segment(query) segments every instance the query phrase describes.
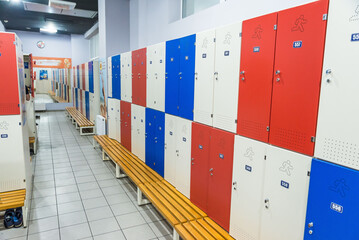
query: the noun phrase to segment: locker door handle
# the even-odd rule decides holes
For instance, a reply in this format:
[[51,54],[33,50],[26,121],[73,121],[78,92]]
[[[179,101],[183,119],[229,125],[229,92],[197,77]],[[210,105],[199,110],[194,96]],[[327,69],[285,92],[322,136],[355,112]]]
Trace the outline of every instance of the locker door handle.
[[237,182],[233,182],[233,189],[236,190],[237,190]]
[[278,75],[281,73],[280,70],[276,70],[275,74]]

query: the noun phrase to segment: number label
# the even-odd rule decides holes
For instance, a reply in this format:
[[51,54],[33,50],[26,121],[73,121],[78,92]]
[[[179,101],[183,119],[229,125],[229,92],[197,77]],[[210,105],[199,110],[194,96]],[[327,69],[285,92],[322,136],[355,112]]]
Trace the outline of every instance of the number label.
[[260,47],[254,47],[253,50],[253,52],[260,52]]
[[332,202],[330,206],[330,208],[334,211],[338,212],[339,213],[343,213],[343,206],[340,205]]
[[252,172],[252,167],[247,165],[245,165],[245,170],[250,171],[248,172]]
[[352,34],[351,39],[351,41],[355,42],[353,41],[359,41],[359,33],[354,33],[356,34]]
[[302,41],[297,41],[293,42],[293,48],[301,48],[302,46]]
[[285,188],[289,189],[289,183],[282,180],[281,182],[281,186]]

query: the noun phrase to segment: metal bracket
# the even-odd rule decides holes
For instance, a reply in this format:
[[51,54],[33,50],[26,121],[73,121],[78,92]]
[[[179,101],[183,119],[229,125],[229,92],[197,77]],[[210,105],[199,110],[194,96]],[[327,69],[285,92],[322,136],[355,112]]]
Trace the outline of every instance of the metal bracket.
[[148,204],[152,203],[147,199],[144,199],[143,196],[143,194],[139,187],[137,187],[137,202],[139,206],[146,205],[144,204]]
[[175,229],[174,227],[173,230],[173,240],[180,240],[180,236],[179,235]]
[[103,149],[102,150],[102,160],[105,161],[110,160],[110,159]]
[[116,178],[118,178],[118,179],[127,177],[128,176],[124,173],[121,173],[121,169],[119,165],[117,163],[116,166]]

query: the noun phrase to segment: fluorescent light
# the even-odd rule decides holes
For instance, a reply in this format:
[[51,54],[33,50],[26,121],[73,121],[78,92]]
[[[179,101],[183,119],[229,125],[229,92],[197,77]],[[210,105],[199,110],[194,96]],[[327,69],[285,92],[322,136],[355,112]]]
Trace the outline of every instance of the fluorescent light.
[[5,18],[4,23],[8,23],[8,19],[7,21]]
[[55,33],[57,33],[57,29],[51,28],[40,28],[40,32]]

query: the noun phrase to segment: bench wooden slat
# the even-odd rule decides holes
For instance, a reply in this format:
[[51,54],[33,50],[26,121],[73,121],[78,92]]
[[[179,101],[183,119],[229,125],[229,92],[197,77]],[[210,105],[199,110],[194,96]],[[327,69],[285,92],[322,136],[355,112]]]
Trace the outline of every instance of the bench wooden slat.
[[5,192],[0,193],[0,211],[2,211],[7,209],[20,207],[24,206],[25,199],[26,195],[26,190],[24,189],[20,189],[22,190],[17,190],[13,191]]
[[82,113],[75,108],[73,107],[67,107],[66,109],[68,112],[80,127],[93,127],[94,125],[91,121],[86,118]]

